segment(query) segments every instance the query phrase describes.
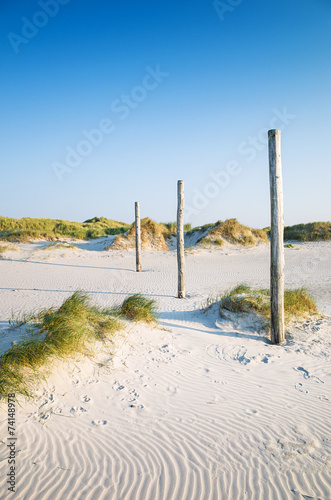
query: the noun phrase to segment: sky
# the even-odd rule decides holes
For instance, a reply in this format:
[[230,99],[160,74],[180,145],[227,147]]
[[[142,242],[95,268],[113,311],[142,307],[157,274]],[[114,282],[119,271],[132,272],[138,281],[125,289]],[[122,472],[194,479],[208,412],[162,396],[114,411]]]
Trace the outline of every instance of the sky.
[[331,2],[327,0],[131,0],[112,1],[90,0],[2,0],[0,5],[1,69],[1,188],[0,215],[10,217],[41,217],[83,221],[96,215],[131,223],[134,218],[134,201],[141,201],[141,215],[161,222],[176,221],[177,180],[185,180],[185,220],[194,226],[231,218],[253,227],[270,226],[269,175],[267,135],[268,129],[281,129],[285,224],[331,220],[330,186],[331,182],[330,134],[331,130]]

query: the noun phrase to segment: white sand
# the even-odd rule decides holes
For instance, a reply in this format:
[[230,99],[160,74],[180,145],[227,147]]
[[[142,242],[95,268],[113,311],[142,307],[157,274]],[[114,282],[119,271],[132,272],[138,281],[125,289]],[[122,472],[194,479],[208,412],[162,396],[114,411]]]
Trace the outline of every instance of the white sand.
[[[331,319],[327,317],[317,322],[307,321],[301,329],[292,327],[290,337],[284,346],[274,346],[247,321],[222,321],[215,308],[204,314],[198,310],[207,297],[215,295],[240,282],[267,287],[269,276],[269,248],[265,244],[253,249],[228,248],[211,252],[206,250],[187,255],[187,300],[176,299],[176,256],[174,252],[143,252],[143,273],[135,273],[134,252],[99,251],[110,243],[108,239],[81,245],[80,249],[41,250],[45,243],[22,245],[19,251],[8,252],[0,262],[0,348],[4,351],[16,336],[3,332],[13,311],[28,311],[48,306],[58,306],[76,289],[86,290],[97,304],[107,307],[120,302],[129,294],[140,292],[156,299],[159,305],[160,326],[155,329],[132,324],[115,338],[114,356],[99,353],[106,365],[101,368],[88,361],[72,363],[58,368],[43,388],[37,401],[17,406],[17,492],[11,495],[7,490],[7,414],[1,410],[0,499],[143,500],[331,499],[331,447],[330,424],[331,378]],[[331,242],[295,244],[296,249],[286,249],[286,287],[306,286],[316,300],[320,311],[331,316]]]

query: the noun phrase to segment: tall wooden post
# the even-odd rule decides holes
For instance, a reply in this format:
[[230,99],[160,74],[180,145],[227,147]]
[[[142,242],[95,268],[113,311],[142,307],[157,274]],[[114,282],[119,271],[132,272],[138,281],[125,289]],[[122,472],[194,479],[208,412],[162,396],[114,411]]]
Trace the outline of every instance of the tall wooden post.
[[140,204],[139,202],[135,202],[135,232],[136,254],[136,272],[141,272],[142,269],[141,264],[141,236],[140,215]]
[[275,344],[281,343],[285,340],[284,317],[284,227],[283,204],[282,176],[281,155],[281,130],[269,130],[268,135],[269,159],[270,192],[271,210],[271,258],[270,281],[270,289],[271,297],[270,301],[271,313],[271,342]]
[[179,179],[177,186],[177,196],[178,200],[177,211],[177,251],[178,273],[178,298],[185,298],[185,270],[184,247],[184,181]]

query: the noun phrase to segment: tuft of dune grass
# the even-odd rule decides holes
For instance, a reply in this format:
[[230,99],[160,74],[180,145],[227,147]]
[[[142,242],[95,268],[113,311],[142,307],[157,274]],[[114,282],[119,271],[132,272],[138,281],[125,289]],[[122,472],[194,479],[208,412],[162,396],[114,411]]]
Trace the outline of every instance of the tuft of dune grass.
[[77,245],[64,242],[53,242],[43,247],[43,250],[63,249],[76,249],[78,248]]
[[155,311],[156,305],[154,300],[149,300],[138,294],[129,297],[115,310],[101,309],[91,304],[90,298],[84,293],[77,291],[67,299],[63,303],[59,308],[48,308],[32,314],[21,313],[10,320],[11,328],[20,328],[25,325],[29,327],[30,335],[28,339],[14,345],[0,357],[0,397],[9,393],[21,394],[27,397],[33,396],[33,389],[41,380],[46,378],[48,371],[57,360],[73,359],[82,355],[92,357],[96,343],[109,341],[114,333],[124,327],[120,317],[136,321],[143,321],[151,323],[156,321]]
[[214,224],[207,224],[203,226],[195,228],[187,233],[189,237],[196,231],[203,233],[197,241],[197,243],[204,247],[211,248],[215,245],[221,247],[226,242],[233,244],[237,244],[245,246],[253,246],[259,243],[265,243],[269,242],[267,233],[265,230],[255,229],[242,225],[235,219],[228,219],[224,221],[218,221]]
[[236,244],[240,244],[246,246],[252,246],[260,242],[268,242],[268,238],[266,232],[262,230],[258,229],[254,229],[247,226],[242,225],[235,219],[229,219],[223,222],[219,220],[215,225],[209,232],[209,237],[218,238],[222,238],[230,243]]
[[[169,222],[165,223],[160,223],[164,226],[169,230],[171,234],[176,234],[177,230],[177,222]],[[192,228],[190,223],[186,223],[183,227],[184,231],[190,231]]]
[[[169,250],[166,241],[171,235],[171,231],[163,224],[157,223],[149,218],[145,218],[141,220],[141,241],[142,249],[151,250],[160,250],[167,251]],[[106,247],[105,250],[113,249],[114,250],[119,250],[127,248],[135,248],[135,224],[133,224],[126,234],[116,236],[112,244]]]
[[331,239],[331,222],[311,222],[313,223],[299,224],[285,227],[284,232],[284,240],[295,240],[304,242],[307,241],[325,241]]
[[13,244],[8,244],[6,245],[0,245],[0,254],[2,254],[8,251],[16,251],[20,248],[17,245]]
[[140,294],[135,294],[125,299],[121,306],[118,309],[118,314],[130,320],[135,321],[141,321],[145,322],[149,324],[157,322],[156,315],[156,303],[154,299],[148,299]]
[[92,305],[88,296],[80,292],[76,292],[57,309],[51,308],[32,315],[21,315],[16,320],[11,320],[11,327],[20,327],[27,324],[33,327],[31,337],[27,340],[14,345],[0,357],[0,395],[10,392],[19,393],[29,397],[32,393],[32,387],[43,376],[39,369],[44,368],[49,368],[54,361],[77,357],[78,355],[92,356],[94,344],[98,341],[106,342],[118,330],[122,327],[119,319],[104,313],[98,308]]
[[[254,312],[265,320],[267,319],[266,326],[269,326],[270,314],[270,291],[266,289],[254,289],[244,284],[240,284],[220,297],[219,304],[221,313],[224,309],[233,312],[245,313]],[[284,310],[285,322],[287,323],[292,319],[303,319],[307,317],[318,313],[316,305],[314,301],[309,295],[305,287],[291,290],[285,290],[284,295]]]

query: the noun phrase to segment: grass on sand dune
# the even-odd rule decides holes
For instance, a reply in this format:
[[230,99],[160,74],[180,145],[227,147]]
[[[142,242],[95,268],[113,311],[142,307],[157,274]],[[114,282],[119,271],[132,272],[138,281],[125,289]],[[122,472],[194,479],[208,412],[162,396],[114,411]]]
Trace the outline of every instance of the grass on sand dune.
[[[177,231],[177,222],[170,222],[166,223],[160,223],[162,224],[169,230],[171,234],[175,234]],[[183,226],[184,231],[188,231],[191,230],[191,225],[192,224],[188,223]]]
[[2,254],[8,251],[16,251],[20,248],[16,245],[12,244],[8,244],[6,245],[0,245],[0,254]]
[[125,317],[129,319],[144,321],[148,323],[155,321],[155,301],[146,299],[138,294],[128,298],[115,310],[101,309],[91,304],[89,297],[81,292],[74,292],[58,309],[52,308],[43,310],[37,313],[19,315],[11,320],[11,328],[20,328],[25,325],[29,331],[29,335],[26,340],[13,345],[0,357],[0,397],[10,393],[19,393],[31,398],[33,394],[33,389],[40,380],[46,378],[47,371],[55,360],[73,359],[81,356],[93,356],[94,348],[97,342],[105,343],[111,340],[112,335],[123,327],[120,317]]
[[46,250],[67,249],[76,249],[78,248],[77,245],[71,244],[64,242],[54,242],[49,244],[48,244],[42,248],[42,250]]
[[102,217],[96,217],[87,220],[81,223],[57,219],[51,219],[29,218],[16,219],[5,217],[0,217],[0,240],[23,242],[29,242],[38,239],[44,239],[54,241],[59,238],[64,237],[82,239],[88,239],[97,238],[104,235],[120,234],[126,231],[131,226],[128,224],[112,220]]
[[331,222],[312,222],[314,223],[301,224],[285,227],[284,232],[284,239],[286,240],[309,241],[331,240]]
[[218,221],[214,224],[207,224],[201,227],[195,228],[187,233],[188,236],[192,235],[195,230],[204,233],[197,242],[202,246],[211,248],[213,245],[222,246],[225,242],[247,246],[253,246],[260,242],[267,243],[268,239],[266,231],[258,229],[254,229],[241,224],[235,219],[228,219],[224,221]]
[[[208,299],[206,309],[217,303],[222,314],[224,310],[237,313],[248,313],[253,312],[265,320],[265,326],[268,330],[270,326],[270,291],[266,289],[256,289],[244,284],[240,284],[233,288],[214,300]],[[318,310],[314,301],[309,295],[305,288],[298,288],[300,289],[285,290],[284,295],[284,308],[285,322],[287,323],[292,319],[303,319],[313,315],[318,314]]]
[[[311,223],[299,224],[291,226],[285,226],[284,231],[284,240],[287,241],[291,240],[298,241],[306,242],[311,241],[324,241],[331,240],[331,222],[313,222]],[[262,229],[270,236],[270,227],[266,227]]]
[[[149,249],[168,251],[169,249],[167,245],[166,240],[171,237],[171,232],[164,224],[156,222],[147,217],[141,220],[141,239],[142,249],[151,250]],[[117,250],[125,248],[135,248],[135,224],[132,225],[126,234],[116,236],[112,244],[106,247],[105,250]]]
[[143,321],[147,323],[156,323],[156,302],[152,299],[148,299],[140,294],[135,294],[125,299],[119,310],[120,314],[130,320],[137,321]]

